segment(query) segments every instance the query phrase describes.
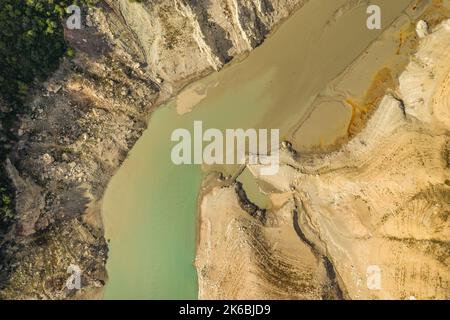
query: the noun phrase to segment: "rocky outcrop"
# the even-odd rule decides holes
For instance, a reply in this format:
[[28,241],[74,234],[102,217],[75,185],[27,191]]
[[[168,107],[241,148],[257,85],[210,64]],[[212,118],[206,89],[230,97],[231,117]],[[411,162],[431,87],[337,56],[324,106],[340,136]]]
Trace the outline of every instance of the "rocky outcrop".
[[[17,131],[18,142],[8,156],[8,172],[16,187],[17,221],[1,242],[0,255],[0,298],[70,298],[93,297],[106,282],[105,266],[107,247],[103,234],[99,212],[99,203],[109,180],[145,129],[152,110],[194,79],[221,68],[227,62],[259,45],[273,28],[302,4],[302,0],[194,1],[167,0],[134,2],[120,1],[100,1],[99,7],[86,13],[85,25],[82,30],[65,30],[66,39],[76,51],[76,59],[64,60],[59,69],[43,86],[36,87],[29,99],[29,112],[22,116]],[[69,276],[67,269],[71,264],[79,266],[82,272],[82,291],[70,290],[65,287],[65,281]]]
[[[165,90],[170,94],[191,81],[214,70],[218,70],[226,63],[235,57],[247,52],[259,45],[276,25],[303,4],[306,0],[253,0],[239,1],[233,0],[215,1],[207,0],[143,1],[139,3],[132,3],[127,0],[106,1],[112,10],[117,13],[125,24],[130,37],[123,37],[120,30],[110,30],[113,36],[117,37],[124,51],[133,52],[139,60],[158,83],[164,83]],[[130,46],[129,42],[130,38],[135,40],[138,46]]]

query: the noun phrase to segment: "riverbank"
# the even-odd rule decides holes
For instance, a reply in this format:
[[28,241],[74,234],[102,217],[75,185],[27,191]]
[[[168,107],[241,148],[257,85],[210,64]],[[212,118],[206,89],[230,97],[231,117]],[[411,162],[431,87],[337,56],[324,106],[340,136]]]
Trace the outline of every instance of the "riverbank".
[[[195,252],[195,217],[187,212],[195,212],[197,191],[200,186],[201,173],[199,168],[189,168],[182,172],[170,162],[169,129],[186,126],[177,119],[172,119],[174,108],[170,102],[166,106],[162,106],[152,115],[149,128],[133,150],[121,169],[114,177],[106,193],[103,207],[107,236],[110,240],[111,249],[107,267],[110,277],[105,294],[105,298],[131,297],[162,298],[196,298],[196,276],[192,263]],[[198,48],[184,48],[185,45],[193,46],[189,39],[193,39],[201,47],[205,45],[196,33],[179,35],[182,42],[177,50],[183,49],[182,56],[171,53],[167,55],[190,64],[200,58],[191,54],[206,55],[204,60],[199,61],[190,74],[186,74],[186,70],[181,70],[176,74],[168,74],[168,78],[157,105],[164,101],[161,97],[169,97],[198,77],[203,75],[203,71],[196,74],[195,68],[204,67],[206,73],[222,67],[223,63],[211,66],[211,52],[198,52]],[[243,46],[242,40],[234,34],[236,26],[231,25],[232,29],[226,29],[236,42],[236,48],[226,48],[239,60],[252,45],[258,45],[270,31],[261,25],[243,27],[252,34],[239,32],[240,36],[246,37],[246,42],[254,36],[261,37],[264,31],[264,37],[256,41],[251,40],[251,46]],[[286,7],[279,3],[268,11],[259,11],[256,18],[266,22],[273,27],[303,2],[294,2]],[[192,13],[184,4],[180,4],[183,9],[188,9],[182,19],[192,18]],[[222,13],[215,8],[208,7],[216,17]],[[171,230],[167,230],[166,218],[173,222]],[[147,35],[138,30],[136,36],[147,39]],[[124,211],[130,213],[126,221],[122,221]],[[244,25],[250,22],[243,17],[239,22]],[[172,83],[170,77],[179,77],[180,81]],[[134,15],[129,11],[125,18],[134,19]],[[197,33],[198,23],[193,21],[193,28]],[[224,41],[219,35],[214,44]],[[128,265],[122,264],[123,257],[127,257]],[[126,190],[120,189],[122,185],[132,186]],[[154,61],[156,68],[160,68],[159,61]],[[182,186],[191,191],[182,193]],[[184,284],[182,288],[176,289],[180,282]],[[167,179],[163,179],[163,173],[167,173]],[[264,12],[268,13],[268,17],[261,16]],[[182,23],[175,18],[174,23]],[[131,228],[137,232],[128,232]],[[149,185],[150,181],[158,184]],[[259,31],[253,28],[264,28]],[[180,179],[185,183],[180,185]]]
[[[98,9],[83,13],[85,24],[81,30],[65,30],[65,38],[76,52],[74,60],[65,60],[55,74],[45,83],[36,87],[28,99],[27,106],[30,110],[19,120],[16,133],[18,140],[8,156],[11,161],[9,173],[15,176],[14,186],[17,194],[16,222],[2,243],[1,283],[0,294],[3,298],[32,298],[45,299],[82,298],[104,286],[107,279],[105,268],[108,250],[101,223],[100,202],[107,184],[147,126],[148,117],[155,107],[173,95],[188,82],[220,68],[234,56],[249,50],[261,43],[269,30],[299,6],[299,1],[282,1],[260,11],[253,6],[241,5],[231,21],[223,20],[224,11],[215,9],[211,12],[206,1],[199,1],[194,8],[177,1],[164,1],[148,7],[143,3],[125,1],[100,1]],[[83,290],[77,291],[63,289],[69,264],[77,264],[83,272]],[[259,19],[257,23],[247,16],[240,18],[242,11],[254,12],[253,19]],[[232,34],[231,43],[226,41],[225,34]],[[213,30],[210,21],[218,21]],[[177,64],[187,68],[178,70]],[[182,32],[178,37],[173,30]],[[215,30],[220,34],[213,38]]]

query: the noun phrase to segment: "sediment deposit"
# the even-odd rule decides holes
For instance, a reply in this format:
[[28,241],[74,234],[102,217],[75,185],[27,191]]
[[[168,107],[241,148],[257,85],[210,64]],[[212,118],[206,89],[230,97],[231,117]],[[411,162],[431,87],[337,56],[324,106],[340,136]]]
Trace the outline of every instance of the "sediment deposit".
[[[277,192],[268,192],[273,204],[265,214],[267,219],[263,221],[251,216],[239,203],[240,195],[233,180],[222,185],[205,189],[200,206],[200,242],[196,263],[199,273],[200,298],[312,298],[341,296],[352,299],[448,299],[450,295],[450,219],[450,141],[449,128],[450,92],[449,88],[450,66],[450,19],[430,29],[430,34],[420,38],[417,50],[400,76],[394,90],[386,92],[362,129],[337,150],[332,152],[296,153],[286,143],[282,153],[282,163],[279,173],[273,176],[260,175],[261,165],[248,165],[255,178],[271,186]],[[380,271],[380,287],[371,286],[368,272],[375,265]]]

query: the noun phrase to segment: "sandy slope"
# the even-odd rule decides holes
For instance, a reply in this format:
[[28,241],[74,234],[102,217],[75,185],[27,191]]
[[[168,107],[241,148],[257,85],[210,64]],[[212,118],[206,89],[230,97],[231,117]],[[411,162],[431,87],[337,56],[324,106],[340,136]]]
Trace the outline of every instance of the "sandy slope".
[[[450,19],[435,27],[431,34],[420,40],[418,49],[399,78],[398,90],[385,95],[363,130],[336,152],[299,156],[289,150],[284,150],[280,172],[274,176],[260,176],[260,166],[250,167],[255,177],[268,183],[279,191],[276,199],[278,204],[265,213],[266,219],[256,219],[244,211],[243,200],[234,190],[235,186],[216,187],[204,194],[200,207],[201,222],[200,242],[196,263],[199,273],[200,298],[286,298],[290,297],[309,298],[339,296],[341,290],[344,297],[355,299],[375,298],[392,299],[404,299],[412,297],[419,299],[450,298],[450,134]],[[367,272],[371,265],[380,268],[381,285],[379,289],[369,289]],[[324,272],[323,259],[329,259],[328,272]]]

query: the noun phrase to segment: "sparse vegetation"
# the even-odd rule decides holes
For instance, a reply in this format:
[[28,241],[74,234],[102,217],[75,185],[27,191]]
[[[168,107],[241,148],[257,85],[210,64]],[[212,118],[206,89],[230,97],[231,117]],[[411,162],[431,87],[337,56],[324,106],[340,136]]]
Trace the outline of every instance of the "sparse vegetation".
[[[66,7],[72,4],[85,5],[93,4],[96,0],[0,0],[0,143],[0,163],[2,163],[7,153],[6,145],[10,144],[14,139],[10,129],[16,118],[16,114],[23,111],[23,101],[30,88],[35,82],[44,80],[58,67],[60,59],[66,54],[71,57],[74,53],[66,44],[64,40],[62,20],[66,14]],[[0,229],[14,219],[14,193],[9,186],[9,182],[3,170],[3,165],[0,165]]]

